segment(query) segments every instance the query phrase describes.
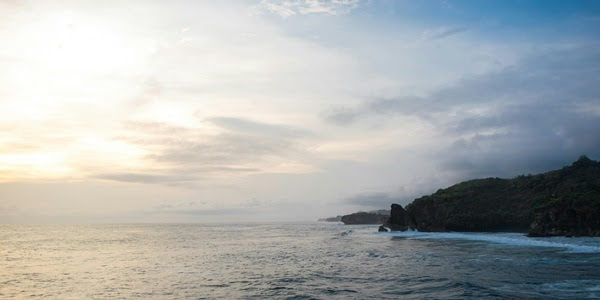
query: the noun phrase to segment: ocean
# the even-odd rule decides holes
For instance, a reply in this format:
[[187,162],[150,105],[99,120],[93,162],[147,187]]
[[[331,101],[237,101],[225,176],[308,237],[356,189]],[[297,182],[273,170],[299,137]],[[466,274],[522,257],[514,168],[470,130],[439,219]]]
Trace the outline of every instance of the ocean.
[[0,299],[317,299],[563,299],[600,298],[600,238],[527,238],[521,233],[377,233],[377,226],[350,226],[333,223],[314,223],[288,224],[126,224],[104,225],[0,225]]

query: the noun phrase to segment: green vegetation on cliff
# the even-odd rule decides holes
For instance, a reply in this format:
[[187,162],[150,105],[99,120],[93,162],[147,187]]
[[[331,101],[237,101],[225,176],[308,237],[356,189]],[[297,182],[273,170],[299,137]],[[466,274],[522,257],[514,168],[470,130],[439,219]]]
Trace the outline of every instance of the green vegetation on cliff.
[[436,193],[416,199],[406,207],[409,225],[421,231],[466,231],[529,230],[530,235],[600,235],[600,163],[582,156],[571,165],[561,169],[537,175],[524,175],[511,179],[489,178],[466,181],[444,189],[440,189]]
[[381,224],[386,222],[390,216],[389,211],[383,210],[372,212],[359,212],[347,215],[342,216],[341,220],[344,224],[348,225],[371,224]]

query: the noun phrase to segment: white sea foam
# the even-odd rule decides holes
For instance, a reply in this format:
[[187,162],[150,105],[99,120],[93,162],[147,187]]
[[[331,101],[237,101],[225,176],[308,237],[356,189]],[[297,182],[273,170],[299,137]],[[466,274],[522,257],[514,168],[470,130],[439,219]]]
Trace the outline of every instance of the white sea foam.
[[407,231],[405,232],[397,232],[381,233],[382,235],[403,237],[415,239],[457,239],[487,242],[515,246],[538,247],[560,248],[564,249],[568,252],[575,253],[600,253],[600,238],[566,238],[562,237],[534,238],[528,237],[524,234],[520,233],[473,233],[451,232],[438,232],[434,233],[430,232]]

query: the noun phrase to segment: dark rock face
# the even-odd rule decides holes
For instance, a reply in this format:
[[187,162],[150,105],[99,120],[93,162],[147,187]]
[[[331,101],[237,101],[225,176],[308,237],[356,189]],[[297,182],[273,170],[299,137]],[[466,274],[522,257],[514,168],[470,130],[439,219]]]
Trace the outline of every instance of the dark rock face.
[[515,203],[519,199],[506,199],[504,203],[499,204],[495,206],[485,200],[491,198],[479,194],[479,192],[474,192],[470,196],[475,198],[470,201],[464,198],[459,197],[442,201],[434,201],[438,199],[421,198],[408,205],[406,209],[411,222],[409,227],[426,232],[463,231],[518,231],[523,232],[527,231],[533,214],[532,207],[523,207],[521,203]]
[[403,231],[409,229],[416,229],[420,231],[529,231],[529,236],[600,236],[600,163],[583,156],[570,166],[543,174],[522,176],[511,179],[489,178],[466,181],[444,189],[440,189],[436,193],[416,199],[404,209],[399,205],[393,204],[390,218],[384,225],[393,230]]
[[353,213],[354,214],[346,215],[342,216],[341,220],[344,224],[349,225],[372,224],[381,224],[386,222],[389,216],[380,214],[374,213],[363,212]]
[[529,229],[528,236],[600,236],[600,162],[591,160],[585,156],[582,156],[570,166],[554,171],[543,174],[547,179],[545,184],[550,191],[546,193],[546,202],[538,207]]
[[557,208],[555,207],[538,212],[530,226],[528,235],[532,237],[555,236],[600,236],[600,209],[592,207],[584,207],[575,209],[568,207]]
[[391,207],[390,216],[385,225],[393,231],[405,231],[409,229],[409,220],[408,215],[405,209],[400,205],[396,204],[392,204]]

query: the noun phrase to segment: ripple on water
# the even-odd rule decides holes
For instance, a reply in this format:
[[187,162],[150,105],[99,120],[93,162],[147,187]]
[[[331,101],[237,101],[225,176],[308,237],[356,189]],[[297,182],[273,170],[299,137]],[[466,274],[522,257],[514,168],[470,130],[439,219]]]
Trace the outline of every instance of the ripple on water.
[[600,280],[565,280],[549,283],[527,283],[504,285],[494,289],[505,292],[510,295],[519,296],[559,299],[568,298],[576,298],[580,299],[587,298],[591,299],[600,298]]
[[[500,234],[494,235],[458,233],[426,234],[416,232],[401,234],[378,234],[376,226],[345,226],[319,223],[314,224],[208,225],[195,224],[60,226],[0,226],[0,234],[3,238],[0,253],[0,298],[46,298],[53,299],[108,298],[279,299],[414,299],[433,298],[444,299],[547,298],[552,295],[559,295],[561,299],[595,297],[600,293],[600,259],[594,252],[600,245],[596,239],[537,239],[532,242],[517,234]],[[586,253],[570,251],[578,249],[590,252]]]

